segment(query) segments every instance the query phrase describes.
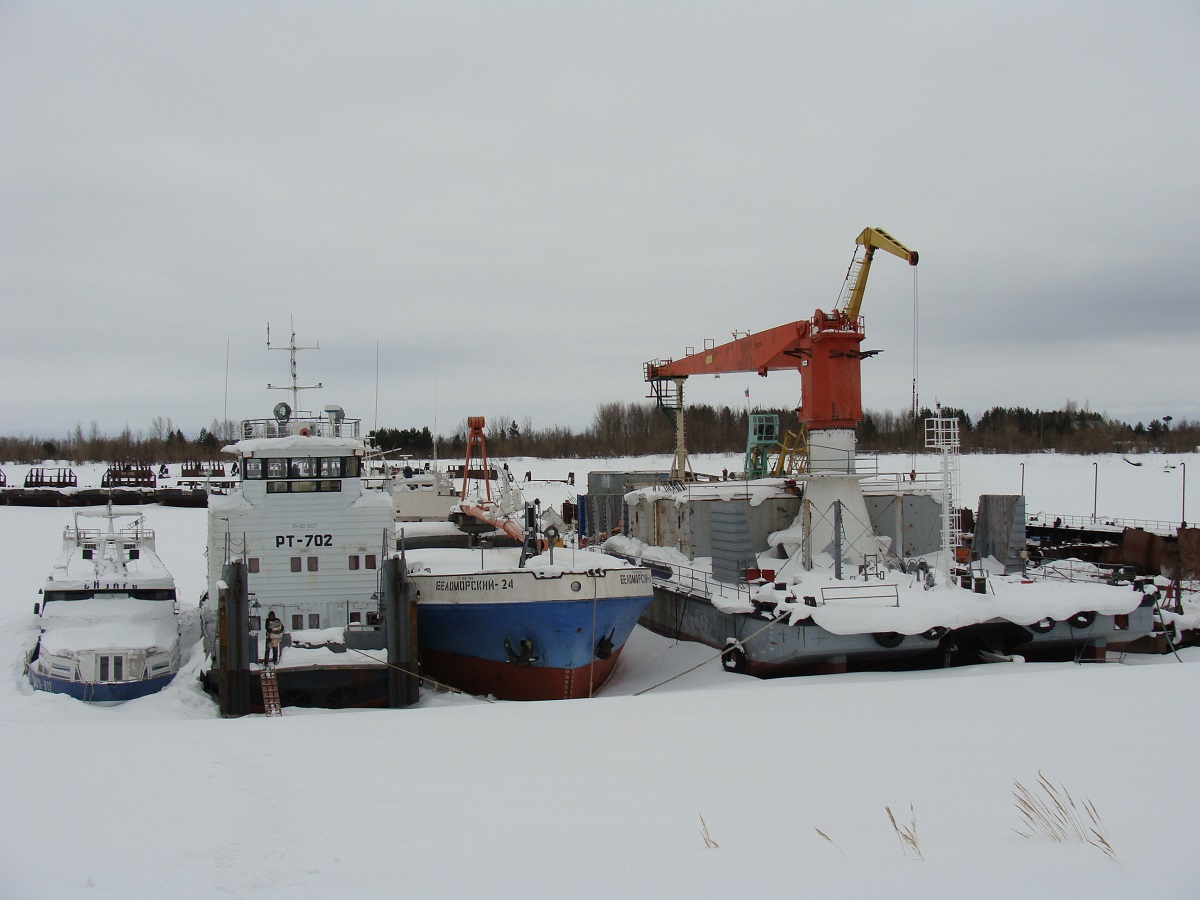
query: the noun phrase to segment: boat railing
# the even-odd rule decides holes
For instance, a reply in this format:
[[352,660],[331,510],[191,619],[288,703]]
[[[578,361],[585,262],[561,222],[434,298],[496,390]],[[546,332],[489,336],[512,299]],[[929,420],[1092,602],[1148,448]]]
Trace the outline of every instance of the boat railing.
[[835,602],[844,601],[885,601],[888,606],[900,607],[898,587],[894,584],[869,585],[841,585],[822,587],[820,591],[821,595],[821,605],[826,605],[831,601]]
[[715,597],[726,598],[732,596],[749,603],[751,599],[752,589],[758,586],[743,581],[727,582],[717,580],[710,571],[670,564],[671,576],[667,578],[655,577],[659,566],[648,561],[642,564],[650,567],[653,579],[668,582],[691,595],[711,599]]
[[1027,570],[1028,577],[1034,580],[1047,580],[1073,582],[1109,583],[1124,579],[1132,579],[1135,573],[1131,566],[1115,564],[1092,563],[1073,559],[1048,561],[1041,565]]
[[241,439],[279,438],[297,435],[347,439],[359,439],[361,432],[361,420],[345,418],[334,420],[316,417],[306,418],[294,417],[286,420],[272,419],[260,419],[244,420],[241,424]]
[[1179,523],[1157,520],[1119,518],[1106,516],[1098,517],[1071,515],[1053,515],[1039,512],[1028,515],[1027,525],[1039,527],[1102,531],[1116,531],[1128,528],[1135,528],[1167,536],[1174,534],[1178,527]]
[[119,532],[113,533],[100,529],[79,528],[75,526],[67,526],[64,533],[66,541],[76,544],[88,544],[97,543],[109,537],[124,543],[152,543],[156,537],[153,529],[142,527],[133,527],[123,528]]

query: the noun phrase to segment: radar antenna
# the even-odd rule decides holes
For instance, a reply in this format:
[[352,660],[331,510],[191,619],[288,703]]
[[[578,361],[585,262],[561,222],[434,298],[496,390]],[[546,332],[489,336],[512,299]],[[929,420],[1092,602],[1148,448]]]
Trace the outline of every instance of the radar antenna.
[[273,390],[284,390],[291,391],[292,397],[291,412],[296,415],[300,415],[301,411],[298,399],[299,392],[303,390],[324,388],[322,383],[306,386],[298,385],[296,353],[302,350],[320,350],[319,343],[310,347],[296,345],[296,335],[294,329],[294,320],[290,320],[291,330],[290,343],[286,346],[272,346],[270,339],[270,327],[268,322],[267,329],[267,350],[287,350],[290,355],[290,373],[291,383],[290,387],[268,384],[267,388]]

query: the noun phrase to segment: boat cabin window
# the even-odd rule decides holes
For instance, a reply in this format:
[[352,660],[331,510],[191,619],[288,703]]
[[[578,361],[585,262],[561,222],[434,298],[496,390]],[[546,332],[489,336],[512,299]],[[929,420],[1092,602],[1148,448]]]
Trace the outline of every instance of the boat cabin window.
[[369,554],[365,556],[365,567],[368,569],[376,569],[377,567],[376,560],[377,558],[375,554]]
[[290,570],[294,573],[302,572],[302,557],[292,557],[290,560]]
[[293,614],[291,617],[291,627],[293,631],[302,630],[303,628],[303,614]]
[[291,465],[290,469],[292,478],[313,478],[316,474],[317,464],[317,460],[309,457],[300,457],[291,459]]
[[307,559],[307,570],[311,572],[318,571],[319,558],[315,556],[309,556]]
[[334,478],[341,477],[342,471],[342,459],[339,456],[319,459],[319,473],[322,478]]
[[260,570],[260,559],[255,557],[250,557],[247,561],[248,572],[252,574],[257,574]]
[[294,481],[289,484],[291,484],[291,491],[299,493],[314,492],[317,490],[317,481]]
[[348,557],[349,566],[349,570],[359,570],[360,559],[358,555],[352,555]]
[[311,629],[320,629],[320,615],[316,613],[310,613],[308,616],[308,627]]
[[256,632],[261,630],[261,616],[250,616],[249,623],[249,627],[251,631]]
[[269,481],[267,484],[267,493],[288,493],[288,481]]
[[357,611],[353,611],[349,613],[349,624],[361,624],[362,618],[361,612]]
[[324,480],[317,483],[320,491],[333,492],[341,492],[341,480]]
[[287,477],[287,471],[288,460],[280,458],[267,458],[266,465],[267,477],[273,479],[282,479]]
[[245,460],[243,468],[243,480],[255,480],[263,478],[263,460],[252,458]]

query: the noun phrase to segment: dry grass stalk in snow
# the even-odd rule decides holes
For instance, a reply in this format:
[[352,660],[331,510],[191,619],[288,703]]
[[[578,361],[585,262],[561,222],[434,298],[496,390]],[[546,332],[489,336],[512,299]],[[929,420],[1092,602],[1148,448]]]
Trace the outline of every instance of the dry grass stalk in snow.
[[1086,799],[1078,805],[1064,785],[1054,786],[1039,769],[1038,780],[1039,794],[1014,779],[1014,803],[1024,822],[1024,830],[1013,829],[1021,836],[1031,840],[1037,834],[1062,844],[1074,840],[1096,847],[1113,861],[1117,862],[1115,851],[1106,837],[1103,824],[1093,803]]
[[885,806],[885,810],[902,846],[902,850],[907,854],[911,853],[915,859],[923,861],[923,855],[920,849],[916,829],[915,809],[910,802],[910,814],[911,820],[909,825],[903,826],[899,824],[889,806]]
[[844,858],[848,858],[840,846],[835,842],[824,832],[820,828],[815,828],[816,833],[835,847]]
[[718,848],[719,846],[710,836],[705,822],[702,815],[700,815],[701,826],[702,824],[701,833],[702,837],[707,848]]

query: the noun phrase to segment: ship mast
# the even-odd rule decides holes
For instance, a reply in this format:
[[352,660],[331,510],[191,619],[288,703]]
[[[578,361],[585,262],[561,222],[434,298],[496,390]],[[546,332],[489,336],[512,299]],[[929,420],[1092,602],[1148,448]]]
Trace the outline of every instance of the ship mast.
[[320,350],[319,342],[313,346],[297,346],[294,328],[294,320],[290,320],[291,331],[290,342],[288,346],[272,346],[270,339],[270,327],[268,322],[267,329],[267,350],[285,350],[289,352],[290,358],[290,373],[291,387],[268,384],[267,388],[273,390],[286,390],[292,393],[292,406],[293,414],[298,416],[301,412],[298,401],[299,392],[303,390],[324,388],[322,383],[306,386],[298,385],[296,352],[303,350]]

